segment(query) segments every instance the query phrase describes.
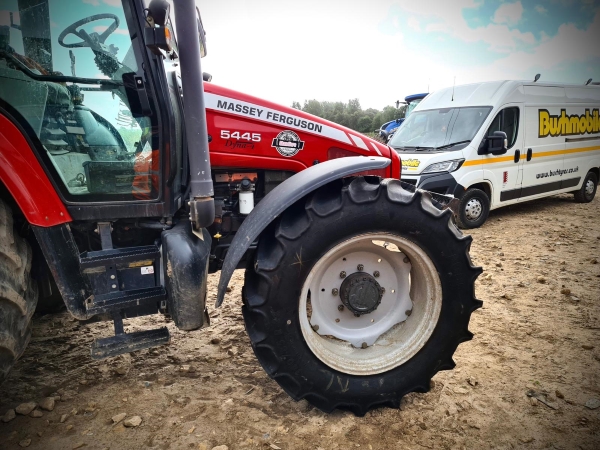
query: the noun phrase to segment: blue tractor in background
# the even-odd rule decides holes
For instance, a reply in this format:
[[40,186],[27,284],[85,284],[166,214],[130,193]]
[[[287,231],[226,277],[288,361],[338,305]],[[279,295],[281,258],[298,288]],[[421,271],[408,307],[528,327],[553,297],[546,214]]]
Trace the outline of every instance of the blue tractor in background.
[[[404,118],[399,118],[383,124],[378,131],[376,129],[377,136],[381,142],[386,143],[388,142],[395,132],[409,116],[412,111],[429,93],[422,93],[420,94],[413,94],[405,97],[404,103],[407,105]],[[402,102],[396,101],[396,107],[398,108]]]

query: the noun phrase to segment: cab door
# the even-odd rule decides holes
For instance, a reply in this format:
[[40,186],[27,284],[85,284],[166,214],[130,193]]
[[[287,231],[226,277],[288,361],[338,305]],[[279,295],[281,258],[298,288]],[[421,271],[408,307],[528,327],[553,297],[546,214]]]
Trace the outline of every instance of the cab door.
[[[483,155],[482,162],[484,173],[484,178],[490,180],[493,186],[493,193],[492,206],[501,206],[518,201],[520,195],[523,163],[522,152],[524,136],[523,129],[523,123],[522,104],[507,104],[496,114],[485,135],[490,136],[496,131],[504,131],[507,136],[507,152],[500,156],[489,154]],[[483,145],[487,145],[485,140]]]

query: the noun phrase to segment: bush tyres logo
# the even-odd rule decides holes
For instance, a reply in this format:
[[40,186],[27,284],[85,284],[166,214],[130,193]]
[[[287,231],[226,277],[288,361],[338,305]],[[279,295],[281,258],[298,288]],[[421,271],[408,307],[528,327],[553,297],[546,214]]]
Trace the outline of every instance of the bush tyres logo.
[[421,163],[422,162],[417,159],[403,159],[402,162],[402,169],[404,170],[408,169],[409,171],[412,168],[416,169]]
[[562,108],[560,115],[551,115],[548,110],[542,109],[539,110],[539,137],[542,138],[550,136],[554,137],[559,136],[568,136],[589,134],[598,133],[600,130],[600,124],[599,109],[596,108],[591,111],[587,108],[584,114],[578,115],[577,114],[567,115],[566,110]]
[[276,148],[279,153],[283,156],[287,157],[291,157],[297,154],[304,146],[304,141],[301,141],[298,135],[294,131],[286,130],[279,133],[277,137],[273,139],[272,146]]

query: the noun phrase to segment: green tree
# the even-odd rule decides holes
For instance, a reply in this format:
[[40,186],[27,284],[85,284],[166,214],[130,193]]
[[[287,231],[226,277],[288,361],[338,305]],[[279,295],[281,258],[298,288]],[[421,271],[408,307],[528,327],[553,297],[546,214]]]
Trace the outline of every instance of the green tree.
[[340,102],[319,101],[315,99],[305,100],[302,107],[299,102],[294,101],[292,107],[347,127],[362,133],[371,133],[383,124],[392,120],[404,117],[406,106],[404,105],[399,108],[392,106],[386,106],[382,111],[372,108],[364,110],[361,108],[359,98],[349,99],[348,103]]

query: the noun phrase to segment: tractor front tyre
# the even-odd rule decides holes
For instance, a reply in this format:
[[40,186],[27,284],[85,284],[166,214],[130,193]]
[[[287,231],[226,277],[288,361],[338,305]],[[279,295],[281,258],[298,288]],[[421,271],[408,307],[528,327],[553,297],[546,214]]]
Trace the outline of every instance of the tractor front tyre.
[[246,269],[243,314],[254,352],[266,372],[295,400],[305,399],[327,413],[337,408],[349,410],[359,416],[378,406],[399,407],[403,396],[411,392],[428,392],[431,378],[439,371],[454,368],[452,356],[459,344],[472,338],[468,325],[471,313],[482,305],[474,294],[474,283],[481,270],[471,264],[469,253],[471,237],[462,235],[453,223],[451,210],[440,211],[432,203],[430,195],[422,190],[412,193],[402,188],[398,180],[358,177],[349,182],[339,181],[324,186],[286,210],[261,236],[253,264]]
[[15,362],[23,353],[29,341],[31,333],[31,318],[35,310],[37,301],[37,284],[31,279],[30,272],[32,260],[32,252],[28,243],[15,233],[13,226],[13,218],[11,209],[0,199],[0,383],[2,383]]

